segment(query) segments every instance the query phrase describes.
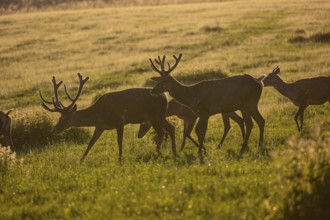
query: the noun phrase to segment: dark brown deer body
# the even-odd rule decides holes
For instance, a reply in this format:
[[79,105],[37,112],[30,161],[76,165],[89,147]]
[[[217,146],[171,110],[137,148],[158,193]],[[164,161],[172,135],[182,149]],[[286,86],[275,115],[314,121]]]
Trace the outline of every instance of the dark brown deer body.
[[[282,80],[278,75],[280,72],[280,68],[278,67],[273,70],[273,72],[267,75],[263,81],[265,86],[272,86],[279,92],[284,96],[290,99],[299,109],[294,118],[299,132],[303,128],[304,110],[310,105],[321,105],[327,102],[330,102],[330,77],[318,77],[303,79],[297,81],[292,83],[287,83]],[[300,120],[300,124],[299,126],[298,117]]]
[[[183,150],[185,145],[186,138],[189,138],[195,145],[195,146],[199,147],[198,143],[191,137],[191,133],[197,119],[197,115],[188,107],[178,102],[174,99],[172,99],[168,104],[168,108],[166,113],[166,117],[176,116],[184,121],[183,138],[181,148],[181,150]],[[218,146],[222,146],[223,143],[228,132],[230,128],[229,117],[228,115],[239,124],[242,132],[242,136],[244,137],[245,135],[244,123],[243,119],[236,114],[230,113],[226,114],[223,114],[224,129],[224,133],[220,142]],[[141,124],[138,134],[138,137],[141,138],[149,131],[151,127],[150,123]]]
[[[150,95],[151,88],[136,88],[115,92],[108,93],[102,96],[91,106],[85,109],[76,111],[75,100],[79,98],[72,99],[66,90],[66,92],[70,100],[73,100],[72,104],[68,107],[64,107],[62,103],[58,101],[57,90],[61,83],[56,83],[55,78],[53,78],[55,97],[51,103],[47,101],[41,96],[43,101],[42,105],[46,110],[54,112],[60,112],[61,116],[53,131],[56,134],[70,127],[86,127],[90,126],[95,128],[93,136],[82,158],[82,160],[86,157],[89,151],[102,133],[106,130],[116,129],[117,133],[117,140],[119,147],[119,158],[121,161],[122,153],[122,143],[124,130],[124,125],[132,123],[133,124],[138,123],[138,124],[149,121],[158,134],[157,150],[159,151],[159,147],[163,139],[164,134],[163,130],[168,131],[172,141],[172,150],[174,155],[176,153],[174,127],[166,121],[165,116],[167,105],[167,98],[163,95],[154,96]],[[79,75],[80,83],[79,94],[75,97],[79,97],[82,89],[83,84],[89,79],[82,80],[81,74]],[[50,109],[46,104],[53,103],[55,109]]]
[[12,130],[11,119],[9,115],[11,111],[10,109],[7,113],[0,111],[0,137],[3,137],[3,141],[0,143],[4,146],[9,146],[12,151],[15,151],[15,148],[13,144],[12,137]]
[[161,70],[158,70],[154,65],[151,59],[150,60],[153,69],[162,75],[152,79],[158,82],[152,91],[152,94],[159,94],[165,92],[169,92],[170,95],[179,102],[189,107],[194,110],[199,118],[195,131],[198,137],[200,148],[199,152],[205,149],[203,143],[207,128],[209,117],[212,115],[220,113],[229,113],[238,110],[242,112],[243,117],[246,127],[246,132],[243,145],[241,150],[241,154],[246,150],[248,141],[253,125],[252,118],[257,122],[260,132],[259,144],[260,150],[263,145],[264,122],[265,122],[258,109],[258,104],[261,94],[263,86],[260,80],[256,79],[249,75],[243,75],[224,78],[225,79],[203,81],[199,83],[189,86],[179,83],[170,73],[177,65],[181,58],[181,53],[178,58],[174,56],[176,62],[172,69],[168,63],[169,70],[165,71],[164,68],[165,55],[161,61],[161,58],[155,59],[156,63],[161,66]]

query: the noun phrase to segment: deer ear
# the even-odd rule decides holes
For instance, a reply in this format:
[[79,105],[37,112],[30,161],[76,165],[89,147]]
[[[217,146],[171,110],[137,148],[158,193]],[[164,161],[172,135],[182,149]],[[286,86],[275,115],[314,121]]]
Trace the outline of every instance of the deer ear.
[[161,78],[162,77],[151,77],[150,79],[154,81],[159,82]]
[[12,111],[12,110],[13,109],[9,110],[6,114],[8,117],[9,115]]
[[280,67],[278,67],[275,73],[276,75],[280,73]]

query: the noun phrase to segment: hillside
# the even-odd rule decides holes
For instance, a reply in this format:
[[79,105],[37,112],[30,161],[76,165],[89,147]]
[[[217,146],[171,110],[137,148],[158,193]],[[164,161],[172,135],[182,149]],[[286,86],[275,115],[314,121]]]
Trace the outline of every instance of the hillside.
[[27,12],[45,10],[58,10],[81,9],[93,8],[116,7],[130,7],[134,6],[157,5],[182,4],[185,3],[218,2],[225,1],[223,0],[169,0],[156,0],[158,1],[150,0],[2,0],[0,3],[0,13]]
[[[164,55],[171,59],[173,54],[183,53],[182,60],[173,73],[175,77],[189,84],[205,79],[225,77],[248,73],[255,77],[270,73],[277,65],[281,67],[280,77],[289,83],[302,78],[321,76],[330,76],[330,30],[330,1],[274,1],[251,0],[130,7],[117,7],[72,9],[62,10],[40,9],[30,13],[14,13],[0,16],[0,110],[12,110],[14,144],[19,150],[16,156],[0,150],[0,219],[110,219],[311,219],[321,219],[329,216],[328,207],[330,172],[329,157],[330,105],[310,106],[305,112],[304,130],[297,132],[294,116],[298,108],[271,87],[264,88],[258,107],[266,121],[265,132],[265,146],[269,149],[271,158],[258,153],[258,130],[255,123],[249,143],[250,150],[242,158],[238,156],[242,141],[239,127],[234,122],[222,149],[216,149],[223,131],[223,123],[220,115],[211,116],[205,142],[208,154],[199,158],[196,147],[188,140],[184,151],[173,160],[169,139],[161,148],[161,156],[156,153],[153,131],[141,140],[137,138],[138,125],[125,126],[123,149],[123,163],[118,163],[118,149],[115,131],[106,131],[92,149],[83,164],[79,161],[91,137],[92,128],[71,129],[57,136],[50,134],[60,115],[44,111],[40,105],[39,89],[48,100],[52,97],[52,76],[64,81],[73,95],[78,87],[77,72],[90,77],[77,104],[79,109],[89,106],[102,94],[134,87],[154,86],[148,78],[158,75],[151,69],[148,58]],[[182,141],[182,121],[172,116],[169,121],[176,126],[177,147]],[[67,104],[62,86],[59,97]]]

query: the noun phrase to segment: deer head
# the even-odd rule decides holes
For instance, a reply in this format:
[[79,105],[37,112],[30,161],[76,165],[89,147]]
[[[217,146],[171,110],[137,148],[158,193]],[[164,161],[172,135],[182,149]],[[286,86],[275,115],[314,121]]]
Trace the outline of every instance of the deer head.
[[6,113],[3,113],[1,110],[0,114],[1,112],[0,117],[0,136],[3,135],[5,130],[6,130],[6,126],[11,122],[11,120],[9,116],[9,115],[12,110],[10,110]]
[[151,80],[158,82],[151,92],[152,95],[156,95],[170,90],[173,83],[174,79],[170,73],[174,70],[180,61],[182,54],[180,54],[177,58],[174,54],[173,56],[175,60],[175,64],[171,67],[169,63],[170,62],[167,62],[168,70],[165,70],[165,64],[166,56],[163,56],[162,59],[158,55],[158,59],[154,58],[155,63],[159,65],[161,69],[157,69],[157,68],[150,57],[149,60],[151,64],[152,69],[156,72],[160,74],[160,77],[152,77]]
[[[64,106],[61,101],[59,101],[58,93],[58,89],[63,82],[61,81],[57,83],[56,80],[55,76],[53,76],[52,83],[53,83],[54,91],[54,96],[56,96],[52,98],[52,101],[48,101],[44,99],[40,90],[39,93],[40,97],[42,101],[41,106],[46,110],[50,112],[57,112],[61,114],[59,120],[55,126],[53,130],[53,134],[57,134],[71,127],[73,122],[72,119],[77,109],[76,101],[78,100],[82,92],[82,89],[85,83],[88,81],[89,77],[86,77],[85,80],[79,72],[78,74],[79,82],[79,86],[77,94],[73,99],[69,94],[66,86],[64,84],[64,88],[66,95],[71,102],[68,106]],[[49,105],[53,105],[53,108],[49,107]]]
[[13,144],[11,132],[11,119],[9,115],[12,110],[10,110],[6,113],[2,113],[4,112],[0,111],[0,136],[4,136],[4,143],[1,143],[5,146],[10,146],[10,149],[13,151],[15,151],[15,148]]
[[278,65],[273,71],[265,76],[263,80],[264,86],[274,86],[278,81],[279,79],[280,81],[278,74],[280,73],[280,69]]

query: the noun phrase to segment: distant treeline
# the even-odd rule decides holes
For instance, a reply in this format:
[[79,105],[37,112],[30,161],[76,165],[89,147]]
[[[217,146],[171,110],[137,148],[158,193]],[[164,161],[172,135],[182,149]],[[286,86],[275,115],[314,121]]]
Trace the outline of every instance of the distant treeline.
[[8,13],[18,11],[31,11],[47,9],[67,9],[82,8],[86,8],[95,7],[95,8],[111,6],[124,6],[147,5],[151,5],[174,4],[187,3],[206,2],[210,2],[225,1],[223,0],[0,0],[0,13]]

